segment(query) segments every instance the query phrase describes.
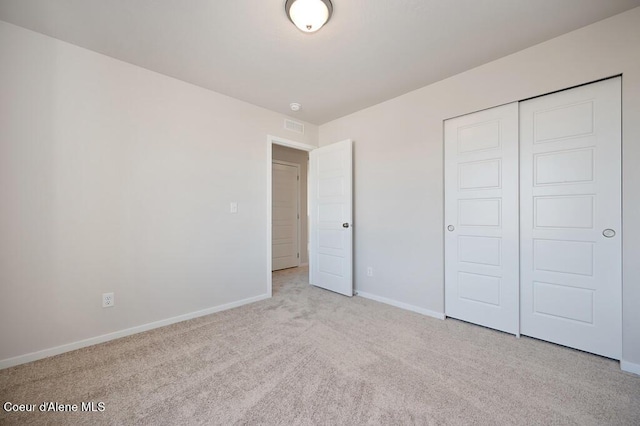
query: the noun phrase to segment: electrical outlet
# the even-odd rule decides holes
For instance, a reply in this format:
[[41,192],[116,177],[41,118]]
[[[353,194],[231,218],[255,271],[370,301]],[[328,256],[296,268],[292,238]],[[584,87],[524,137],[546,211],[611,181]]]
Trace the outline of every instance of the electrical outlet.
[[367,267],[367,276],[372,277],[373,275],[373,268],[371,267]]
[[115,303],[114,293],[104,293],[102,296],[102,307],[105,308],[109,307],[113,307]]

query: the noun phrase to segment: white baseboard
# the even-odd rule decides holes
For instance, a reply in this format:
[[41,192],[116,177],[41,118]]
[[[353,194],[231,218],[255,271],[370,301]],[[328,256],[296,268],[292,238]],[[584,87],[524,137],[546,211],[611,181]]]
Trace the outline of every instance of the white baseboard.
[[207,315],[267,299],[272,296],[265,294],[254,297],[189,313],[162,320],[157,321],[110,333],[66,344],[2,360],[0,360],[0,370],[14,366],[30,362],[71,351],[124,337],[138,333]]
[[620,368],[624,371],[640,375],[640,364],[632,363],[627,361],[621,360],[620,363]]
[[383,297],[368,293],[357,290],[357,295],[362,297],[383,303],[414,312],[431,317],[443,320],[445,319],[444,313],[440,313],[415,306]]

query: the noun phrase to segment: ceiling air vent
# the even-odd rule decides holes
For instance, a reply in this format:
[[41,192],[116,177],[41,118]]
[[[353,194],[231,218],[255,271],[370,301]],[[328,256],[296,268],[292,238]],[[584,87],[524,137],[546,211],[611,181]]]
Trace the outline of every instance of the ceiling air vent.
[[292,120],[286,119],[284,121],[284,128],[290,131],[295,132],[300,134],[304,134],[304,124]]

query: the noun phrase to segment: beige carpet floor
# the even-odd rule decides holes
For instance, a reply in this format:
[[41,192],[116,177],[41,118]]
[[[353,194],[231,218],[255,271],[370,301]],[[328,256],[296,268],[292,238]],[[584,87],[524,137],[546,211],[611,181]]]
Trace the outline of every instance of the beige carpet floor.
[[274,273],[274,295],[272,299],[0,371],[0,402],[26,403],[104,401],[106,411],[93,413],[5,413],[0,406],[0,424],[284,424],[390,424],[519,424],[640,425],[640,377],[620,371],[617,362],[532,339],[515,337],[455,320],[440,321],[358,297],[349,299],[308,285],[306,269],[300,268]]

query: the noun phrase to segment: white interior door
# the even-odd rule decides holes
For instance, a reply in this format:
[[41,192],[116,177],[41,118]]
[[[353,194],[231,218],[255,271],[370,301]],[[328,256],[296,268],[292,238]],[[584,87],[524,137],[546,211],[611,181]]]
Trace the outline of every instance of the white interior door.
[[617,359],[621,357],[621,79],[615,78],[522,102],[520,127],[521,149],[521,330],[522,334]]
[[451,119],[445,122],[445,310],[447,316],[456,318],[518,335],[519,274],[518,207],[518,102],[506,105]]
[[299,266],[299,165],[278,161],[273,161],[272,170],[272,271]]
[[310,151],[309,177],[310,247],[309,259],[310,284],[349,296],[353,296],[352,265],[353,228],[352,215],[352,144],[351,139]]

